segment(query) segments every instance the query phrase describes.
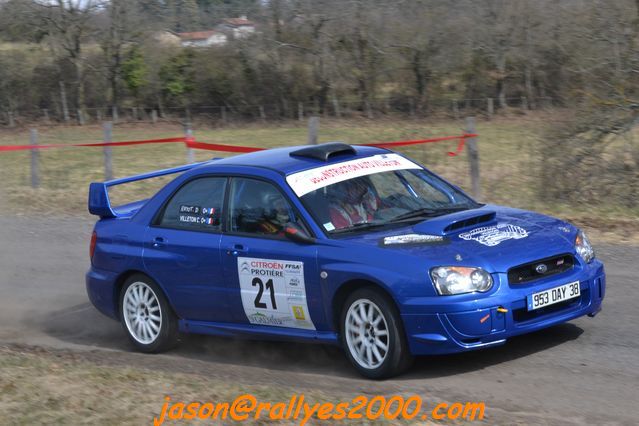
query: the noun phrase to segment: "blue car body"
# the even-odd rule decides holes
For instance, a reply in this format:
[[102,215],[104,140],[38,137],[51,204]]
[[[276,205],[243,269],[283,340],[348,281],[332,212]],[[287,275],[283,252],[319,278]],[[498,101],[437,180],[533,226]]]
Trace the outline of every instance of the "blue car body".
[[[257,337],[338,344],[340,304],[347,292],[364,283],[377,286],[392,298],[401,317],[411,353],[415,355],[452,353],[502,344],[510,337],[534,331],[598,312],[605,294],[604,265],[597,258],[587,264],[576,252],[574,243],[579,229],[564,221],[532,212],[492,205],[448,214],[388,230],[366,232],[332,239],[309,213],[287,182],[288,175],[323,165],[340,163],[344,158],[323,160],[290,156],[295,147],[262,151],[109,182],[91,184],[89,210],[102,218],[94,225],[97,238],[91,267],[86,276],[86,285],[89,298],[99,311],[115,319],[119,318],[118,301],[120,287],[129,275],[140,272],[149,276],[161,287],[179,320],[179,331],[216,335]],[[309,243],[236,235],[228,232],[208,233],[153,227],[153,218],[174,192],[188,181],[200,176],[251,177],[274,183],[282,191],[307,224],[315,240]],[[314,327],[308,329],[256,324],[249,321],[242,304],[237,257],[302,262],[308,311]],[[441,296],[437,293],[429,272],[434,266],[451,265],[480,267],[492,275],[494,284],[488,292]],[[114,208],[108,200],[108,187],[122,183],[177,172],[183,173],[149,199]],[[509,282],[509,273],[513,268],[564,256],[573,260],[570,268],[521,283]],[[529,310],[531,294],[572,282],[579,282],[580,296],[545,308]],[[527,237],[505,239],[493,245],[481,241],[481,229],[493,226],[526,229]],[[437,244],[379,244],[384,238],[407,234],[424,234],[442,237]],[[381,148],[357,147],[356,153],[346,159],[357,159],[390,152]]]

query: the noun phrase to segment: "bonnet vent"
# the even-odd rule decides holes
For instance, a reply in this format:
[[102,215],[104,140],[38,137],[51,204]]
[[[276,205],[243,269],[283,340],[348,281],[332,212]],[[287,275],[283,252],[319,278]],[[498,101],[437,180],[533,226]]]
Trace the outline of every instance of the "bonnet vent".
[[448,233],[482,224],[491,222],[495,219],[496,213],[494,212],[485,214],[459,220],[450,224],[444,228],[444,233]]
[[340,142],[332,142],[303,148],[290,152],[289,156],[304,157],[324,161],[328,161],[331,157],[342,154],[346,154],[355,155],[356,153],[355,149],[350,145]]

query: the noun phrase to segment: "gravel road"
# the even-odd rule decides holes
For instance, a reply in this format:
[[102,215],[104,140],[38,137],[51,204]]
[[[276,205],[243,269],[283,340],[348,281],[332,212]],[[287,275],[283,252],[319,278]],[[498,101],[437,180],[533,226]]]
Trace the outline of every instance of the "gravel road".
[[245,341],[199,336],[187,336],[176,350],[160,356],[132,353],[119,324],[99,314],[88,302],[84,287],[84,274],[88,264],[88,246],[92,223],[90,218],[47,218],[46,211],[29,217],[0,216],[0,344],[20,344],[46,347],[59,351],[73,351],[106,364],[138,365],[144,368],[193,372],[236,382],[280,384],[294,389],[319,388],[344,394],[401,392],[418,394],[444,400],[482,400],[486,402],[488,415],[500,424],[637,424],[639,417],[639,294],[635,277],[639,276],[639,247],[607,245],[597,247],[599,257],[605,261],[608,277],[608,290],[603,311],[594,319],[584,318],[533,334],[513,339],[501,347],[458,355],[420,358],[409,373],[399,378],[382,382],[369,382],[358,377],[339,350],[314,345]]

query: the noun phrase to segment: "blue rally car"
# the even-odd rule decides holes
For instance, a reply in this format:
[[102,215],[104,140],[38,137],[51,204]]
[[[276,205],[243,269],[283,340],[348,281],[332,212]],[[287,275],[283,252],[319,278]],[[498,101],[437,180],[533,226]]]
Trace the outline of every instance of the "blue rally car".
[[[599,312],[605,291],[604,269],[583,232],[564,221],[528,211],[479,203],[407,157],[385,149],[332,143],[322,145],[280,148],[201,163],[90,185],[89,211],[99,217],[91,239],[91,267],[86,277],[88,297],[101,312],[120,321],[131,342],[142,352],[158,352],[173,346],[180,332],[340,344],[356,369],[369,378],[391,377],[408,367],[414,355],[451,353],[501,345],[509,338]],[[108,187],[175,173],[182,173],[150,199],[112,208]]]

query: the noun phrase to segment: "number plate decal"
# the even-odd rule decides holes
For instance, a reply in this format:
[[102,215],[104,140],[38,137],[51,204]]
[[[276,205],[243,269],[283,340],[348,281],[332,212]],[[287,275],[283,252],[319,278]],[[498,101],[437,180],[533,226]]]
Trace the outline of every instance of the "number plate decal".
[[576,281],[564,285],[543,291],[531,294],[527,296],[527,307],[528,311],[537,309],[575,298],[580,296],[580,281]]
[[250,323],[254,324],[307,329],[314,330],[315,328],[310,316],[307,303],[304,276],[304,263],[284,260],[238,257],[238,272],[243,308]]

